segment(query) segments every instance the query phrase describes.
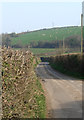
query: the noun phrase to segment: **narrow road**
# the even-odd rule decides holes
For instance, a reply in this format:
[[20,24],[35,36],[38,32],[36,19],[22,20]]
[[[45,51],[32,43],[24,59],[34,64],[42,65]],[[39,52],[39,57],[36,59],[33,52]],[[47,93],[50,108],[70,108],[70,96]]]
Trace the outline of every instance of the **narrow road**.
[[41,62],[37,67],[36,71],[37,75],[41,77],[43,84],[47,92],[49,97],[49,101],[51,108],[50,113],[52,114],[52,118],[82,118],[82,81],[80,80],[75,79],[68,76],[66,76],[58,72],[53,70],[47,62]]

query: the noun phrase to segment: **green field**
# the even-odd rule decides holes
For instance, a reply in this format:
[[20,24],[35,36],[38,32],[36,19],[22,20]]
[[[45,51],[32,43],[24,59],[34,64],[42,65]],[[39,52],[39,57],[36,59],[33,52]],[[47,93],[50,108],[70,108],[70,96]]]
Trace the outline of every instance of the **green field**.
[[70,36],[77,35],[81,35],[81,27],[80,26],[78,27],[74,26],[76,27],[69,27],[57,28],[49,29],[34,31],[23,34],[19,34],[18,37],[13,37],[12,39],[12,43],[10,44],[14,45],[19,44],[28,45],[32,42],[36,42],[37,43],[39,41],[49,41],[62,40]]
[[30,50],[35,54],[48,53],[55,52],[56,50],[57,49],[52,49],[40,48],[31,48]]
[[35,55],[40,56],[55,56],[59,54],[65,54],[76,53],[80,53],[80,49],[78,48],[74,49],[76,48],[72,49],[74,48],[69,49],[71,48],[66,48],[64,52],[63,53],[63,48],[47,48],[49,49],[45,48],[30,48],[31,52]]

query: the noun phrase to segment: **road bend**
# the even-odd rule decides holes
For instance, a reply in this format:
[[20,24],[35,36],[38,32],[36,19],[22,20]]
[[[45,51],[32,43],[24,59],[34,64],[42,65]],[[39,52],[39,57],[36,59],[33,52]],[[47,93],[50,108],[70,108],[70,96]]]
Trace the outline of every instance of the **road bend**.
[[65,75],[56,71],[51,68],[48,62],[42,62],[37,66],[36,71],[37,75],[41,77],[44,87],[47,92],[49,97],[49,101],[51,108],[49,112],[52,114],[52,118],[82,118],[82,80],[76,79]]

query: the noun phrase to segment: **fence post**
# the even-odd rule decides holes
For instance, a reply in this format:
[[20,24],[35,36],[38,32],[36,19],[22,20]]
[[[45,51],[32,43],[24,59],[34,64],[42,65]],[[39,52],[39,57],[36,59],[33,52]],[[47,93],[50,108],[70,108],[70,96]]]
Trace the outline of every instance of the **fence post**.
[[81,14],[81,54],[83,54],[84,52],[84,32],[83,19],[83,14]]

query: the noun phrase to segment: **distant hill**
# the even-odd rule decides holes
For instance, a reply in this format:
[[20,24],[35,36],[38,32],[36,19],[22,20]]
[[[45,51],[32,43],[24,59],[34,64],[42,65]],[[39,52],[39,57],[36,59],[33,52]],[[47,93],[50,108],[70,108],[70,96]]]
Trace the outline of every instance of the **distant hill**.
[[61,40],[66,39],[71,36],[81,36],[81,27],[79,26],[72,26],[70,27],[62,27],[47,29],[43,29],[35,31],[28,32],[30,31],[26,32],[25,32],[18,34],[18,37],[12,37],[11,44],[12,47],[19,47],[21,46],[26,47],[30,45],[30,46],[34,45],[32,46],[38,46],[38,44],[40,41],[42,45],[42,42],[48,42],[59,41],[63,41]]

